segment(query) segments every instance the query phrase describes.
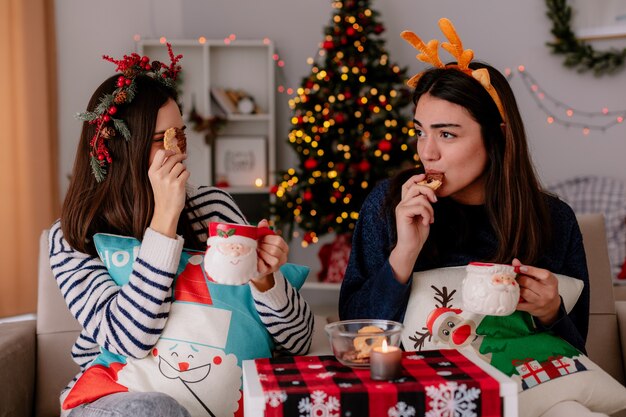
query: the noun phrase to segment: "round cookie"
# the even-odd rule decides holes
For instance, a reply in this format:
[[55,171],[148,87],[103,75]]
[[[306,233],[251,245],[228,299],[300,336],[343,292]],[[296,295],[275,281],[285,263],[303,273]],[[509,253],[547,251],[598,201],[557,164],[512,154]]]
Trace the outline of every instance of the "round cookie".
[[357,358],[369,358],[371,350],[376,347],[380,347],[385,339],[385,336],[372,336],[371,334],[379,333],[383,333],[382,329],[376,326],[370,325],[359,329],[358,334],[368,334],[368,336],[359,336],[354,339],[353,344],[355,348],[357,354]]

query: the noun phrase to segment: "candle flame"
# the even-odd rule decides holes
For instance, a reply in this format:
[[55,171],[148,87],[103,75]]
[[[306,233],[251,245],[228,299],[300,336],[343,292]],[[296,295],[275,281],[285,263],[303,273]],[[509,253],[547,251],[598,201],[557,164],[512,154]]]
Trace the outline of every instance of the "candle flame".
[[383,340],[381,349],[383,353],[387,353],[389,351],[388,346],[386,340],[387,339]]

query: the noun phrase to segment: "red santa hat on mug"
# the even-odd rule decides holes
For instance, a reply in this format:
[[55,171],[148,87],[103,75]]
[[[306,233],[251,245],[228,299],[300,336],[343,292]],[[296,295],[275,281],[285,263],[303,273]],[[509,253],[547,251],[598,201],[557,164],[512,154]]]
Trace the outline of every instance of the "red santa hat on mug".
[[252,226],[217,222],[209,222],[208,237],[207,244],[211,246],[220,243],[237,243],[250,246],[255,246],[258,235],[258,229]]

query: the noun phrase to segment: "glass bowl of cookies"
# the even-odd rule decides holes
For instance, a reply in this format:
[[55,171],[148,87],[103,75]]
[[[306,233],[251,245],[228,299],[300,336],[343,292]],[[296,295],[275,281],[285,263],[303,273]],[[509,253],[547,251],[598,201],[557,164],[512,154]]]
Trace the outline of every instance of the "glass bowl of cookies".
[[375,319],[360,319],[356,320],[347,320],[330,323],[325,326],[329,339],[333,353],[337,360],[344,365],[356,368],[365,368],[369,367],[369,359],[371,350],[382,345],[383,341],[386,340],[388,346],[399,346],[403,327],[401,323],[389,320]]

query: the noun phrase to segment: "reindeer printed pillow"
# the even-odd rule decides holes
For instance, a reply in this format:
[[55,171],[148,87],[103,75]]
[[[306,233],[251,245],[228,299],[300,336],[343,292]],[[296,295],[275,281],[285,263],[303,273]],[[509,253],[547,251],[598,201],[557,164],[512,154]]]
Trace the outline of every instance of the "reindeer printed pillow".
[[[243,416],[242,395],[242,360],[271,357],[274,346],[270,335],[258,316],[249,286],[222,285],[211,281],[202,267],[204,252],[183,250],[172,290],[174,298],[166,325],[157,343],[147,357],[139,359],[123,356],[104,350],[79,378],[64,398],[62,408],[67,410],[115,392],[166,392],[184,406],[192,416]],[[112,278],[120,285],[127,284],[139,244],[136,239],[99,233],[94,238],[95,245]],[[298,290],[308,275],[308,268],[286,263],[279,271]]]
[[[467,269],[462,266],[437,269],[414,273],[411,292],[404,320],[402,343],[406,350],[461,349],[471,349],[481,358],[518,382],[520,394],[520,415],[539,415],[557,402],[567,400],[581,401],[594,410],[611,414],[626,407],[626,389],[575,348],[550,332],[536,332],[532,318],[528,313],[517,311],[508,316],[487,316],[463,311],[461,285]],[[558,274],[559,289],[566,311],[571,311],[582,291],[583,284],[580,280]],[[595,384],[602,389],[589,390]]]

